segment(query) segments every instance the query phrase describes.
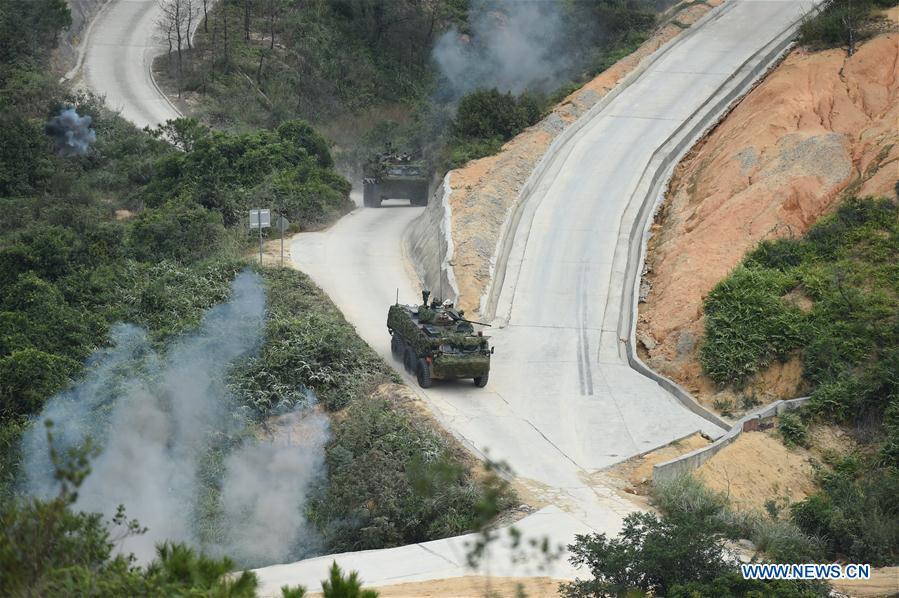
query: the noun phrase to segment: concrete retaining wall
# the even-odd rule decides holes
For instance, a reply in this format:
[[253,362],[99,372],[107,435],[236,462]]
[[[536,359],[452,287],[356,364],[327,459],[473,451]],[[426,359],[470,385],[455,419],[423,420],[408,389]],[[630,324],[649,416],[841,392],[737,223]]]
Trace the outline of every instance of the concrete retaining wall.
[[711,444],[666,462],[654,465],[653,470],[653,482],[665,481],[673,479],[695,470],[722,449],[732,443],[745,431],[752,431],[760,429],[763,425],[782,413],[799,407],[808,401],[810,397],[803,397],[794,399],[777,401],[745,416],[741,419],[724,435]]
[[451,264],[454,249],[451,234],[451,210],[447,200],[452,191],[449,183],[451,172],[444,177],[441,185],[436,189],[423,213],[408,226],[404,234],[403,247],[406,254],[414,266],[419,280],[424,288],[431,290],[432,296],[455,301],[458,297],[458,289]]

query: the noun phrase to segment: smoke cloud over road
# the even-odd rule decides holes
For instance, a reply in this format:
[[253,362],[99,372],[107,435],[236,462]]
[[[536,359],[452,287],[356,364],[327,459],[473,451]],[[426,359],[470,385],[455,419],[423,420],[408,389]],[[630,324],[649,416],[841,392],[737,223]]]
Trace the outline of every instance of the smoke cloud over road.
[[[75,508],[111,517],[119,504],[125,505],[128,517],[138,519],[149,533],[126,539],[120,550],[134,553],[142,563],[155,556],[154,544],[167,540],[184,542],[213,554],[228,554],[244,565],[269,564],[292,556],[302,546],[317,541],[306,525],[302,507],[308,486],[323,472],[323,449],[328,437],[328,418],[309,407],[303,412],[289,414],[292,433],[289,443],[274,437],[244,439],[231,449],[224,448],[244,430],[246,421],[229,393],[225,382],[228,370],[235,361],[256,351],[263,339],[265,295],[258,275],[244,272],[235,279],[230,300],[207,311],[197,332],[179,340],[162,356],[154,352],[142,328],[119,324],[113,331],[113,348],[96,354],[82,383],[50,400],[39,418],[53,420],[54,444],[60,449],[81,445],[89,435],[103,448],[80,490]],[[27,491],[36,496],[52,496],[57,492],[43,424],[36,422],[23,440]],[[198,507],[209,475],[221,476],[220,508],[211,515]],[[217,457],[225,456],[222,467],[209,466]],[[205,515],[205,532],[197,519]]]
[[562,41],[563,25],[558,2],[523,2],[511,0],[482,0],[472,3],[469,13],[471,35],[465,35],[454,29],[446,32],[437,40],[433,52],[433,57],[450,88],[441,91],[452,101],[478,88],[496,88],[503,92],[510,91],[516,95],[526,90],[548,91],[560,85],[562,75],[570,66],[566,53],[558,51]]
[[62,110],[59,115],[52,118],[45,124],[44,131],[55,140],[58,152],[65,156],[81,156],[87,153],[92,143],[96,141],[96,132],[91,126],[93,119],[89,116],[80,116],[73,106]]

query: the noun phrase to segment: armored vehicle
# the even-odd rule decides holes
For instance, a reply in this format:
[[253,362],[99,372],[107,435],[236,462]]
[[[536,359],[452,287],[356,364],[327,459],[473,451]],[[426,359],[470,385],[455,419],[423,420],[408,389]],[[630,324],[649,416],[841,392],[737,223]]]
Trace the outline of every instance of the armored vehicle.
[[387,144],[385,151],[368,162],[363,169],[363,203],[365,207],[379,207],[384,199],[409,199],[412,206],[427,206],[430,173],[426,162],[408,153],[399,153]]
[[407,371],[415,375],[421,388],[430,388],[433,379],[473,378],[475,386],[484,387],[488,380],[492,350],[482,332],[475,332],[473,324],[486,325],[463,318],[464,312],[453,308],[452,303],[435,300],[428,304],[429,291],[422,291],[422,305],[414,306],[396,304],[389,307],[387,326],[392,337],[391,347],[394,358],[402,360]]

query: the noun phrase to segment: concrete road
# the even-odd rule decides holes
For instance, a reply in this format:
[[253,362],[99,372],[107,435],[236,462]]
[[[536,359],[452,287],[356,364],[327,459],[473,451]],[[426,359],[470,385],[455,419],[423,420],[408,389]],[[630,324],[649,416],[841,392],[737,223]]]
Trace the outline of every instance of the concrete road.
[[87,41],[82,69],[85,86],[96,93],[105,96],[106,104],[139,127],[152,126],[180,116],[179,112],[157,88],[151,76],[152,59],[166,51],[156,24],[160,17],[160,9],[157,0],[112,0],[99,14],[91,29]]
[[[789,0],[730,0],[659,55],[648,69],[587,122],[559,151],[559,159],[536,184],[534,198],[514,238],[496,313],[503,327],[491,331],[496,349],[490,383],[483,391],[466,382],[438,383],[422,395],[438,419],[473,451],[506,461],[543,498],[556,506],[524,520],[528,528],[536,516],[557,524],[544,526],[558,542],[570,542],[572,518],[586,529],[616,533],[624,514],[634,509],[601,481],[600,469],[700,429],[717,437],[723,430],[690,412],[653,381],[632,370],[624,356],[620,318],[628,250],[641,241],[630,237],[645,182],[644,172],[657,150],[681,134],[688,143],[692,134],[681,130],[689,120],[709,124],[720,115],[719,101],[744,90],[771,58],[772,42],[788,32],[814,3]],[[385,316],[398,288],[402,302],[415,302],[418,293],[401,256],[401,233],[420,210],[414,208],[358,209],[326,232],[298,236],[292,247],[293,261],[328,293],[368,342],[390,361]],[[337,560],[359,570],[364,580],[374,584],[465,574],[464,565],[410,566],[421,547],[406,547],[385,563],[383,551],[342,556]],[[324,559],[258,570],[267,592],[283,582],[316,584],[315,569],[330,559]],[[445,540],[427,544],[431,552],[454,542]]]

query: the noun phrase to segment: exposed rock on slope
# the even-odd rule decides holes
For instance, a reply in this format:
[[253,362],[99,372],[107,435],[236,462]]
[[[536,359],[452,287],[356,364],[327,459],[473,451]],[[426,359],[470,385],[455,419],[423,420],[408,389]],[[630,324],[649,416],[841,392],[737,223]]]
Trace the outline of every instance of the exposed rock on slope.
[[[451,191],[447,202],[451,217],[450,224],[452,253],[449,263],[455,275],[448,284],[458,290],[458,304],[467,311],[477,310],[492,275],[492,264],[502,226],[518,199],[520,191],[553,140],[570,124],[589,110],[645,58],[723,0],[710,0],[700,4],[684,4],[671,23],[659,29],[636,51],[618,62],[566,98],[541,121],[506,143],[499,154],[473,161],[449,175]],[[432,202],[407,241],[415,250],[409,253],[427,261],[418,265],[426,286],[438,287],[431,279],[438,276],[428,270],[443,259],[443,250],[435,247],[434,232],[446,220],[443,216],[444,202]]]
[[[718,394],[701,374],[697,352],[703,332],[702,303],[711,288],[739,263],[747,251],[764,239],[801,235],[821,216],[832,208],[843,193],[892,195],[899,173],[899,34],[889,33],[867,42],[849,59],[841,49],[810,54],[798,48],[733,110],[729,116],[680,163],[654,227],[647,259],[648,273],[641,288],[648,301],[641,306],[638,334],[647,364],[679,382],[707,403],[719,398],[741,403],[728,391]],[[745,394],[766,402],[778,398],[791,398],[801,391],[801,365],[798,358],[764,372],[751,382]]]

